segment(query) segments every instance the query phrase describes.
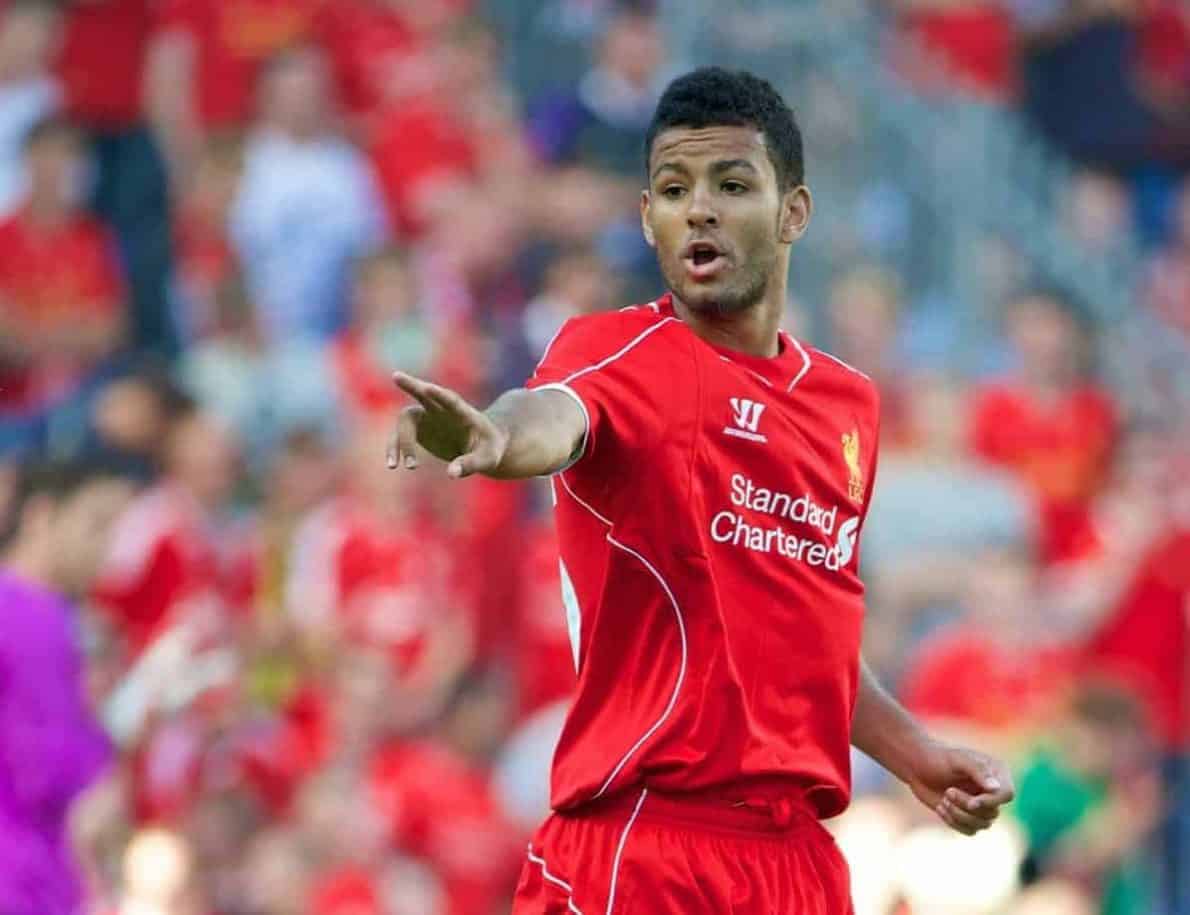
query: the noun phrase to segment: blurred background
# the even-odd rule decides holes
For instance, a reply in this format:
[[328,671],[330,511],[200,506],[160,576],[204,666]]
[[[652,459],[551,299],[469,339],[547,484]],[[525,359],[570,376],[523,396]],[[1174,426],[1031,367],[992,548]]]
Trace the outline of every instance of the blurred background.
[[[870,603],[865,653],[892,690],[938,731],[1008,756],[1019,788],[1010,816],[975,840],[949,834],[870,761],[856,755],[853,809],[830,825],[852,863],[857,915],[1190,915],[1190,2],[1182,0],[184,0],[6,0],[0,4],[0,507],[10,576],[30,553],[28,468],[67,462],[121,486],[118,504],[84,513],[90,537],[56,540],[58,553],[82,561],[72,543],[99,544],[98,567],[52,583],[73,593],[69,636],[83,661],[75,676],[103,730],[85,774],[46,787],[44,753],[68,752],[61,727],[38,744],[0,676],[0,877],[22,846],[6,819],[74,801],[69,824],[90,913],[109,915],[495,915],[506,911],[530,832],[545,813],[548,765],[573,678],[548,503],[541,486],[386,472],[383,447],[399,402],[388,380],[394,366],[431,377],[482,403],[524,380],[553,333],[567,317],[652,299],[664,290],[638,226],[642,133],[666,79],[696,64],[748,67],[773,81],[795,108],[805,134],[816,221],[795,254],[787,327],[874,376],[884,395],[882,461],[862,559]],[[0,656],[37,657],[37,637],[5,635]],[[8,600],[4,631],[21,633],[22,603]]]

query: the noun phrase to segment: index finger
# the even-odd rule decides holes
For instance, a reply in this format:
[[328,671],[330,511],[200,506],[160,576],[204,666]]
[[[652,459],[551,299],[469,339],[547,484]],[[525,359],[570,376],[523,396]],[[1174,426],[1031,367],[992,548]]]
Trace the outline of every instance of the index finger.
[[393,373],[392,380],[398,388],[413,398],[423,406],[428,407],[429,383],[412,375],[398,371]]

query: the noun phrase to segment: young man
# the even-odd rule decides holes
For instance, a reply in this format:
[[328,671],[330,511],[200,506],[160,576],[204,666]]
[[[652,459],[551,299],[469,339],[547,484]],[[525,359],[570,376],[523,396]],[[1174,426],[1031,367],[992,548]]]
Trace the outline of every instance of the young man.
[[100,563],[111,526],[131,495],[128,484],[72,468],[48,467],[28,470],[0,510],[0,622],[5,636],[0,641],[0,911],[8,915],[70,915],[80,910],[81,890],[71,859],[67,816],[73,800],[89,786],[109,761],[109,744],[87,708],[73,612],[67,601],[86,593]]
[[642,225],[672,291],[650,305],[571,320],[552,342],[526,389],[507,392],[482,413],[448,390],[398,372],[395,382],[418,402],[400,414],[388,466],[417,466],[416,444],[449,463],[448,474],[518,478],[552,473],[566,604],[578,673],[576,695],[553,762],[552,814],[531,842],[515,913],[784,913],[840,915],[850,910],[847,866],[819,820],[839,814],[850,800],[849,743],[889,768],[950,826],[968,835],[988,826],[1014,794],[1005,766],[981,753],[933,741],[875,682],[859,656],[864,592],[857,571],[857,542],[872,491],[879,424],[871,379],[780,331],[791,246],[808,227],[812,199],[803,182],[802,143],[792,113],[770,85],[750,74],[703,68],[668,86],[647,135],[648,185],[641,198]]

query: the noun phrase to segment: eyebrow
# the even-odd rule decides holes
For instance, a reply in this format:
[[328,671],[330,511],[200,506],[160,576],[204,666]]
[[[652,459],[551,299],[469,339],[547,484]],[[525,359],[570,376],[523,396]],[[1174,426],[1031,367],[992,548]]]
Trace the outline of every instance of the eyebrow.
[[[717,174],[736,169],[746,170],[759,175],[758,169],[747,159],[736,158],[736,159],[719,160],[711,164],[710,169],[711,173]],[[652,176],[654,180],[662,171],[670,170],[688,174],[688,169],[680,163],[672,162],[663,162],[654,171]]]

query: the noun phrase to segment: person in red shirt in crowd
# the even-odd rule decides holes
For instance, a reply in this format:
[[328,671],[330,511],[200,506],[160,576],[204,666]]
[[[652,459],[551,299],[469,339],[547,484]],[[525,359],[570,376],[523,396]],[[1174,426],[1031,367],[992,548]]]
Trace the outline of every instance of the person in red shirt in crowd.
[[261,66],[278,52],[310,39],[315,18],[325,0],[165,0],[158,14],[157,27],[151,41],[146,79],[146,101],[149,118],[159,135],[176,180],[184,185],[200,152],[204,136],[212,130],[240,127],[250,121],[256,96],[255,85]]
[[120,241],[130,290],[131,338],[140,348],[168,355],[175,353],[178,341],[168,303],[168,282],[171,263],[168,190],[165,163],[142,113],[144,63],[155,14],[155,0],[79,0],[63,5],[63,36],[56,70],[63,85],[67,115],[86,130],[96,168],[93,206],[98,215],[113,227]]
[[914,84],[924,89],[959,90],[975,98],[997,102],[1008,102],[1016,91],[1017,36],[1011,11],[1003,3],[978,0],[898,0],[895,4],[900,14],[900,25],[905,42],[895,63],[898,69],[906,71]]
[[428,3],[417,0],[340,0],[323,6],[316,21],[316,34],[330,55],[345,112],[366,143],[377,121],[388,110],[431,90],[435,77],[434,47],[446,31],[472,4],[472,0],[444,0]]
[[778,330],[786,305],[790,250],[806,230],[813,205],[804,181],[801,137],[791,111],[771,85],[748,73],[706,67],[678,78],[664,91],[647,136],[648,185],[641,195],[641,225],[672,291],[648,305],[571,320],[557,334],[527,388],[508,391],[483,413],[450,390],[398,371],[395,381],[416,403],[400,412],[387,466],[417,467],[420,447],[446,463],[449,478],[481,473],[500,480],[552,475],[562,566],[562,588],[579,669],[577,689],[553,764],[552,815],[532,838],[513,912],[787,912],[828,915],[851,910],[847,866],[819,819],[836,815],[849,805],[851,743],[890,769],[947,825],[967,835],[989,826],[1014,793],[1007,768],[992,757],[931,738],[877,683],[859,654],[864,589],[857,572],[858,537],[873,487],[878,434],[877,394],[871,379]]
[[1186,911],[1190,905],[1190,875],[1184,867],[1190,853],[1190,517],[1185,463],[1169,460],[1178,453],[1178,440],[1167,438],[1161,444],[1165,466],[1164,479],[1152,476],[1148,500],[1156,500],[1166,512],[1154,512],[1161,520],[1121,588],[1106,587],[1107,611],[1086,640],[1080,659],[1086,676],[1109,677],[1131,689],[1145,705],[1163,758],[1165,797],[1161,827],[1161,885],[1167,911]]
[[425,511],[424,486],[391,477],[372,459],[386,436],[376,418],[354,430],[342,492],[311,514],[295,533],[285,602],[287,612],[315,649],[324,639],[371,647],[387,653],[405,697],[400,712],[412,721],[426,720],[438,712],[473,654],[473,621],[462,595],[464,582],[452,566],[453,552]]
[[1036,561],[1021,548],[989,548],[965,561],[935,584],[944,592],[931,595],[932,599],[957,598],[963,617],[926,638],[912,654],[898,692],[908,709],[925,719],[956,724],[1007,737],[1044,725],[1061,705],[1074,674],[1073,649],[1052,631],[1057,629],[1041,601]]
[[1185,113],[1190,102],[1190,6],[1183,0],[1156,0],[1147,4],[1141,20],[1137,63],[1139,80],[1147,98],[1157,107],[1185,128]]
[[390,109],[377,121],[371,149],[377,174],[388,203],[391,221],[402,236],[419,239],[440,219],[450,224],[450,215],[481,178],[509,182],[526,171],[530,163],[528,146],[509,99],[501,91],[497,37],[482,24],[469,20],[460,22],[430,51],[431,85],[428,90]]
[[494,792],[488,772],[448,746],[429,741],[397,740],[379,749],[367,769],[373,803],[389,825],[391,845],[428,863],[440,879],[446,903],[444,915],[468,915],[491,912],[508,899],[524,852],[517,832],[505,819]]
[[1088,375],[1089,339],[1071,305],[1056,292],[1035,292],[1012,302],[1008,312],[1008,330],[1020,362],[1017,376],[980,386],[973,394],[971,444],[975,455],[1017,473],[1035,494],[1040,527],[1040,557],[1046,564],[1082,559],[1093,555],[1100,545],[1090,508],[1106,477],[1118,435],[1117,409],[1111,395]]
[[560,598],[560,572],[558,560],[558,540],[552,517],[542,516],[524,525],[522,536],[523,571],[520,577],[517,605],[519,609],[518,632],[512,642],[516,649],[515,669],[518,684],[517,721],[522,720],[547,705],[570,696],[574,688],[576,662],[567,624],[565,609]]
[[353,307],[350,322],[331,344],[331,357],[341,399],[349,414],[359,417],[395,406],[398,396],[392,385],[387,366],[396,364],[420,366],[420,372],[428,371],[436,356],[436,342],[430,327],[420,314],[416,279],[405,251],[395,247],[388,247],[364,257],[357,264],[352,300]]
[[132,652],[140,653],[171,626],[191,614],[221,615],[222,558],[216,513],[224,507],[236,480],[236,454],[234,442],[220,424],[194,409],[173,419],[165,447],[163,475],[158,483],[143,492],[128,510],[113,533],[111,554],[94,596],[116,625]]
[[80,133],[66,121],[52,117],[37,124],[28,135],[25,146],[29,188],[21,209],[0,225],[0,411],[26,413],[43,410],[78,392],[89,375],[114,353],[122,342],[125,289],[113,240],[106,230],[84,212],[82,195],[85,160]]
[[216,290],[236,273],[235,252],[228,234],[228,223],[243,167],[243,146],[238,138],[229,133],[210,136],[204,143],[193,178],[180,198],[174,222],[174,243],[177,261],[177,278],[181,293],[176,320],[181,334],[189,341],[199,340],[210,334],[216,322]]

